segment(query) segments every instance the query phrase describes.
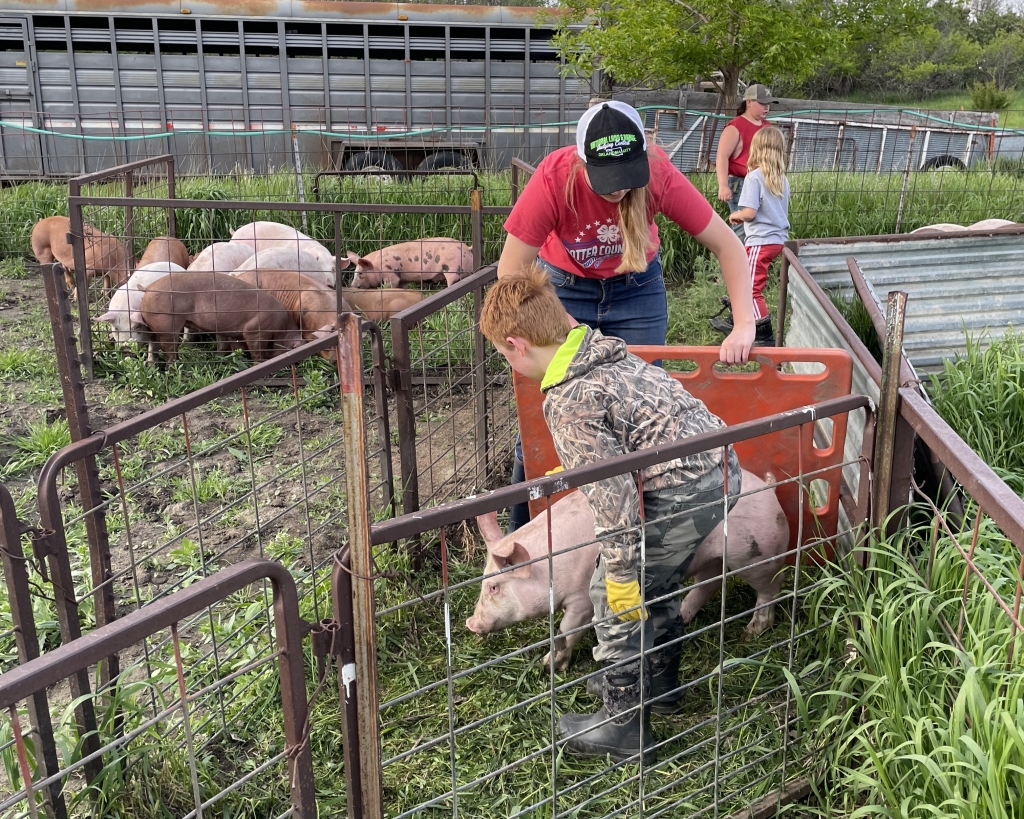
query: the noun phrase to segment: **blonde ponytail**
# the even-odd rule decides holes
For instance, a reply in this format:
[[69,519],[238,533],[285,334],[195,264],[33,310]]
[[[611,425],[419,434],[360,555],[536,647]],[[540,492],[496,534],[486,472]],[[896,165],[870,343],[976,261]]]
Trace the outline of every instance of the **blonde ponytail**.
[[621,264],[615,269],[615,273],[640,272],[646,270],[648,264],[647,255],[652,246],[650,234],[650,215],[648,209],[648,186],[631,189],[618,204],[618,219],[623,245]]

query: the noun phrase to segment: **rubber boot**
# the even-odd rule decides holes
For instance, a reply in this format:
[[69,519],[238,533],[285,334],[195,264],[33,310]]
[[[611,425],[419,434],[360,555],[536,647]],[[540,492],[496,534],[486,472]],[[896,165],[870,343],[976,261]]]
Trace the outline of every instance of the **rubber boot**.
[[[712,329],[727,335],[731,333],[734,327],[733,320],[731,315],[731,303],[728,297],[721,297],[722,307],[717,314],[709,318],[709,324]],[[728,309],[730,312],[729,316],[721,317]]]
[[642,686],[649,689],[649,675],[646,670],[641,681],[640,664],[639,660],[607,670],[603,677],[602,689],[603,707],[591,715],[569,713],[559,720],[559,732],[562,737],[573,737],[566,742],[566,751],[580,755],[602,757],[609,756],[617,762],[632,758],[637,762],[642,751],[644,764],[651,764],[657,760],[650,729],[648,708],[640,709]]
[[[656,714],[671,715],[679,713],[682,707],[684,693],[679,688],[679,669],[681,661],[681,644],[675,641],[684,634],[684,627],[681,619],[669,624],[669,631],[656,642],[655,649],[649,655],[651,711]],[[602,697],[604,675],[596,675],[587,680],[587,692],[593,696]],[[659,649],[659,645],[672,642],[672,644]]]
[[753,344],[754,347],[775,347],[775,342],[774,333],[770,315],[755,321],[755,338]]
[[681,710],[685,693],[679,688],[679,670],[681,661],[682,647],[678,640],[685,632],[685,626],[680,618],[669,623],[667,631],[655,644],[656,650],[651,653],[649,661],[651,672],[651,710],[655,713],[666,715],[678,714]]

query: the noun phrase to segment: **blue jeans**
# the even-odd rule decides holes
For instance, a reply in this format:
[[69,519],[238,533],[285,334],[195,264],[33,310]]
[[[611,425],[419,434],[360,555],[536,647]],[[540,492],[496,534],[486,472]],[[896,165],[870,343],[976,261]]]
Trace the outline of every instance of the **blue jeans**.
[[562,270],[541,259],[537,260],[540,266],[549,274],[560,300],[570,315],[579,322],[601,331],[604,335],[618,337],[630,345],[665,345],[668,324],[667,299],[659,252],[644,271],[619,275],[606,279],[587,279]]
[[[605,335],[618,337],[631,345],[665,345],[668,324],[667,298],[659,252],[643,272],[621,274],[608,279],[587,279],[560,269],[540,258],[537,263],[547,272],[566,311],[579,322],[599,330]],[[529,522],[528,504],[515,504],[510,511],[509,533]],[[517,434],[512,482],[516,484],[525,480],[521,440]]]
[[[740,209],[739,202],[744,183],[745,177],[734,176],[730,175],[728,181],[732,196],[728,203],[729,210],[730,214]],[[736,224],[730,223],[730,226],[742,243],[745,243],[745,226],[743,222]]]

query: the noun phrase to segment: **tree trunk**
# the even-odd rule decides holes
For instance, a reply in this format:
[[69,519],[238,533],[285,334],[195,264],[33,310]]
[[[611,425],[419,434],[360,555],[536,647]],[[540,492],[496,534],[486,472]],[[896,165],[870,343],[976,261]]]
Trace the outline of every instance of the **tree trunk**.
[[740,71],[738,66],[732,65],[725,65],[720,68],[723,77],[722,90],[726,110],[731,113],[735,112],[739,103],[738,84]]

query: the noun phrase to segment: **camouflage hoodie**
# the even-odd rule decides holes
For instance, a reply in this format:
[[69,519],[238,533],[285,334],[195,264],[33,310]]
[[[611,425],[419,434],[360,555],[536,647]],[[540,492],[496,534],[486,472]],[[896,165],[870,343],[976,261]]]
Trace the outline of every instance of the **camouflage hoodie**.
[[[633,451],[656,447],[724,426],[723,422],[664,371],[629,353],[624,342],[581,325],[572,330],[546,372],[541,388],[546,395],[542,410],[562,464],[567,469]],[[624,474],[582,487],[593,509],[609,578],[623,584],[637,579],[637,551],[640,540],[639,499],[635,475]],[[642,471],[644,492],[688,486],[722,467],[721,449],[717,449],[654,465]]]

